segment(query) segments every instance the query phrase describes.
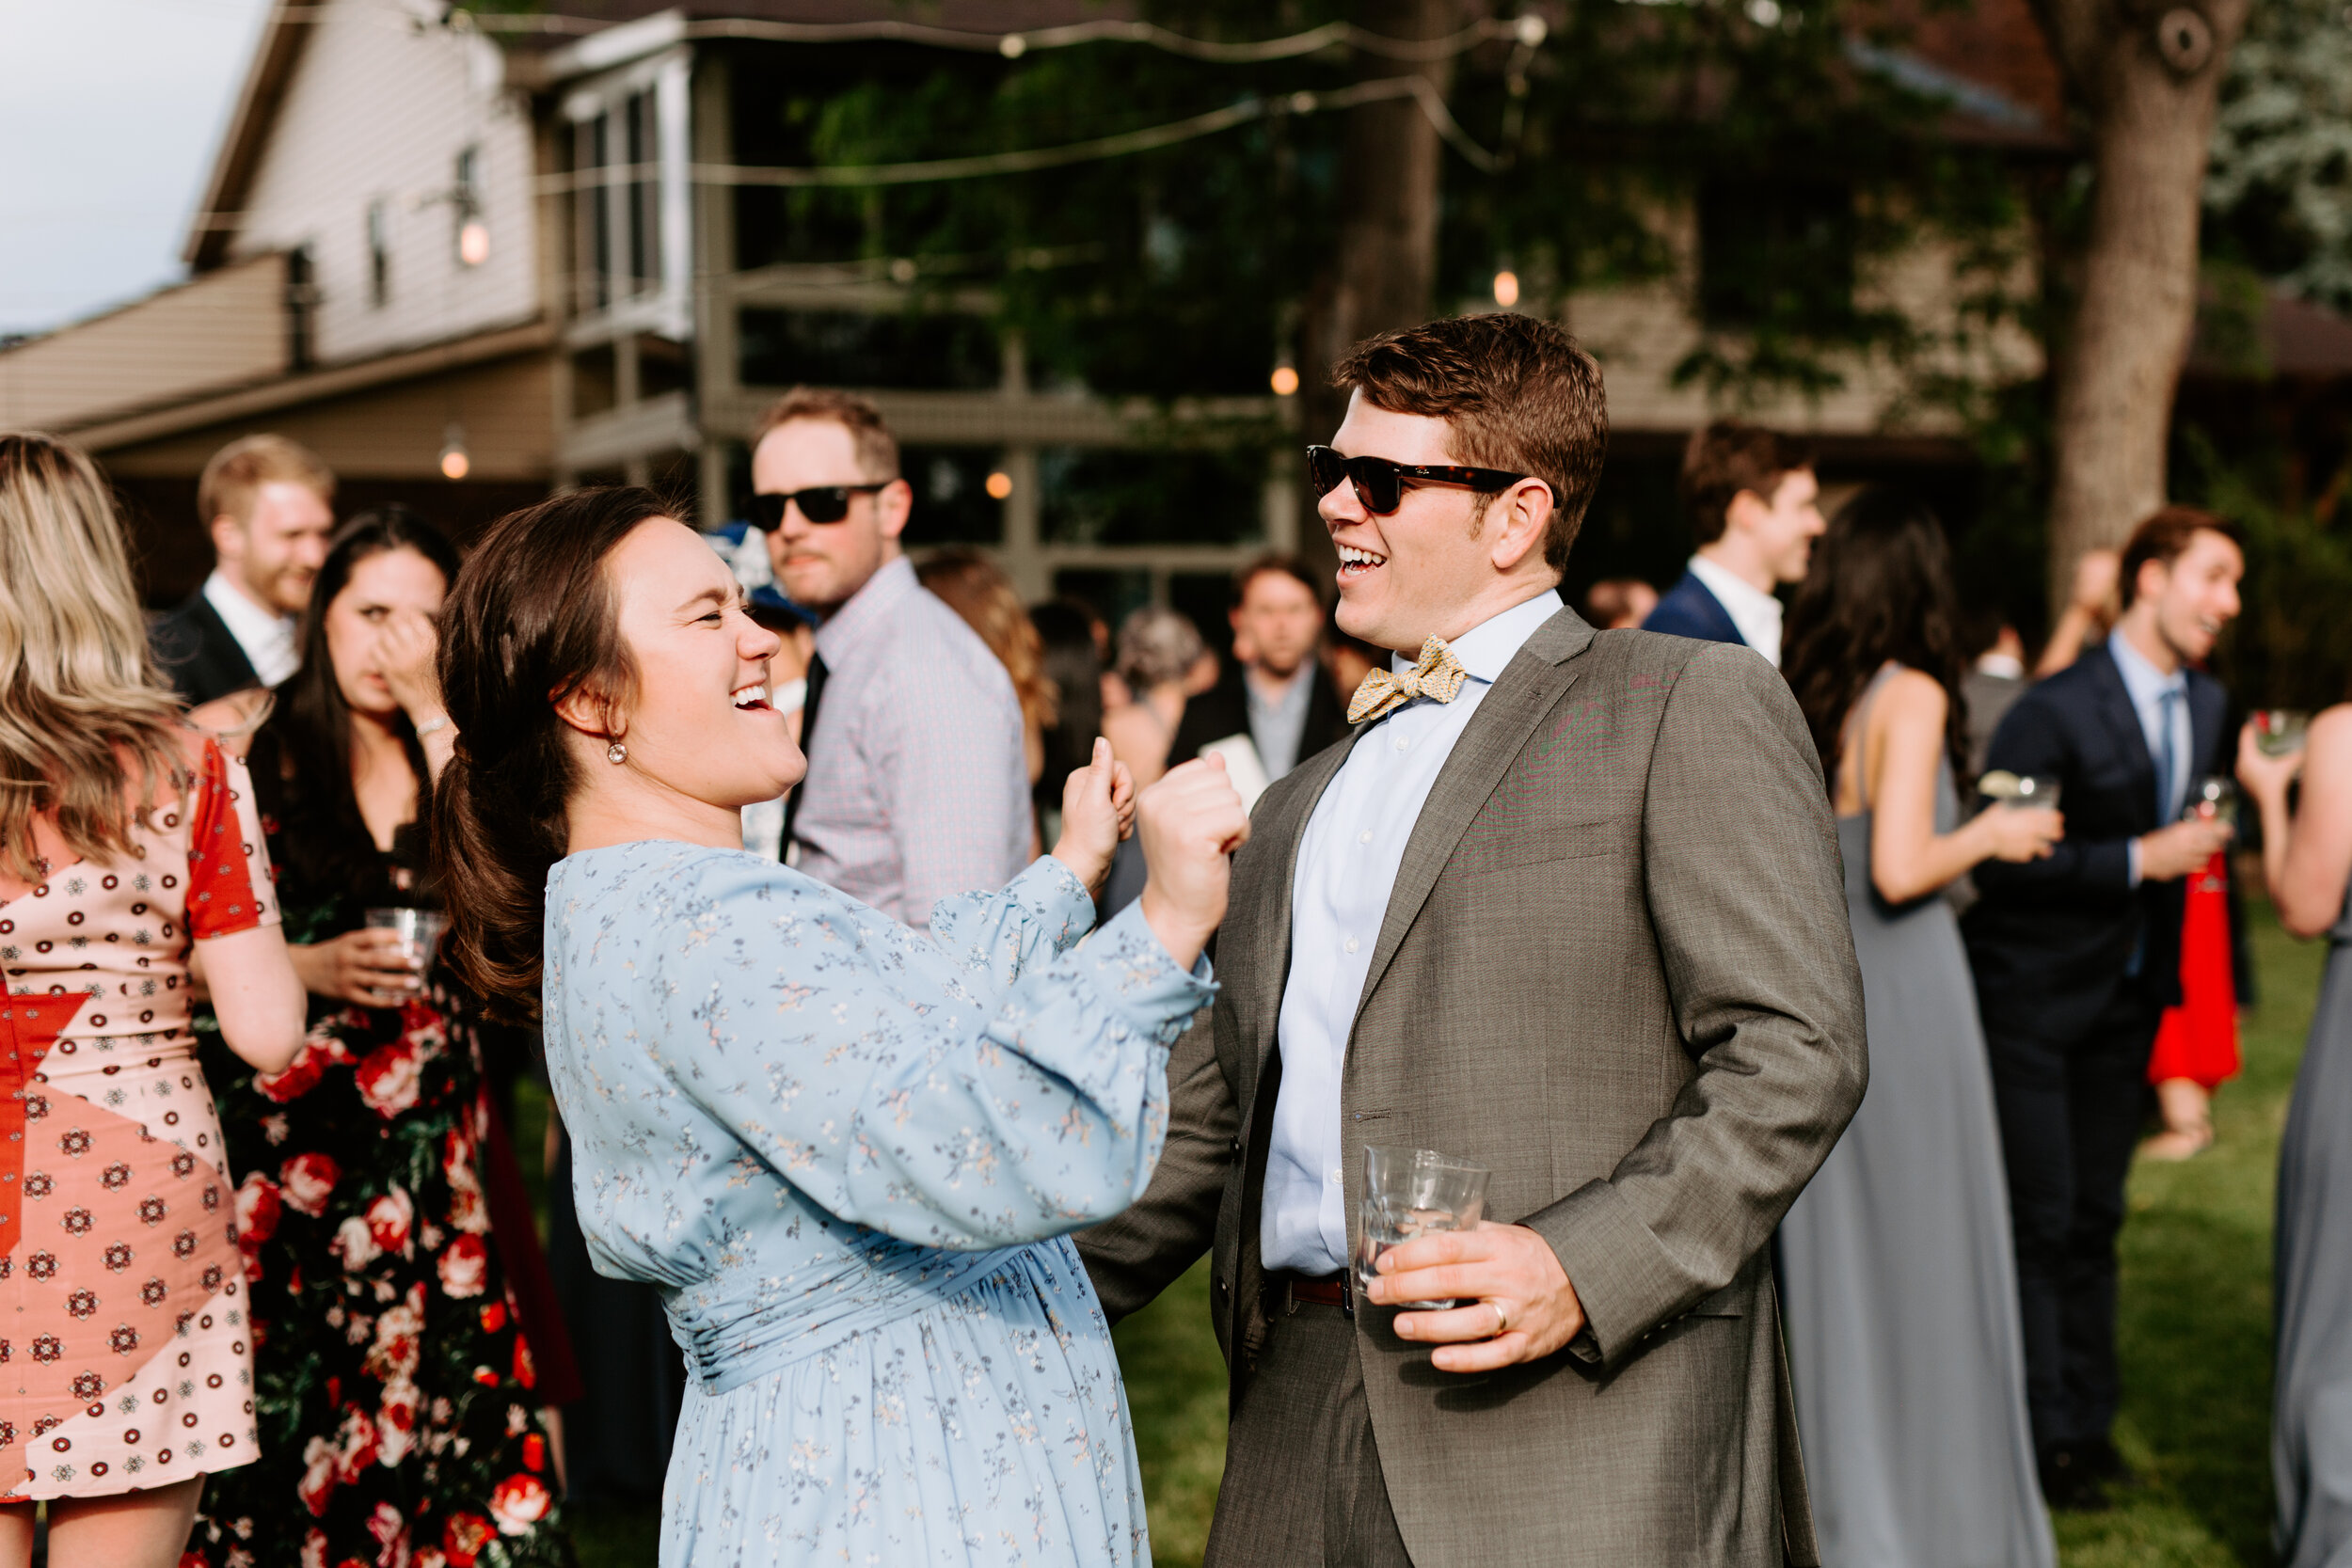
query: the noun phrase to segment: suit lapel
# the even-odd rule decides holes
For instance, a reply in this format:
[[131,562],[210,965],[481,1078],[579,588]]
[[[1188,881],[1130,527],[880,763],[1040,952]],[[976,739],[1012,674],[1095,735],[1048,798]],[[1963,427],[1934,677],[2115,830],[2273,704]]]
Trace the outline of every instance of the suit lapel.
[[2098,696],[2096,707],[2115,744],[2131,762],[2136,775],[2146,782],[2137,792],[2152,821],[2159,815],[2154,796],[2155,765],[2129,691],[2107,646],[2103,642],[2096,650],[2083,656],[2090,664]]
[[1248,891],[1250,926],[1258,952],[1273,955],[1241,1019],[1258,1072],[1262,1075],[1276,1037],[1279,1010],[1292,957],[1292,906],[1297,859],[1303,833],[1315,807],[1364,730],[1360,726],[1337,744],[1300,764],[1282,783],[1297,781],[1295,788],[1287,788],[1252,825],[1252,841],[1263,843],[1272,853]]
[[1688,578],[1692,587],[1702,599],[1721,641],[1744,644],[1745,640],[1733,617],[1718,596],[1692,572]]
[[2192,671],[2188,684],[2188,699],[2192,730],[2190,766],[2201,772],[2227,773],[2231,756],[2222,748],[2228,703],[2226,693],[2217,682]]
[[1528,742],[1532,731],[1579,676],[1572,659],[1592,641],[1593,629],[1571,611],[1563,610],[1538,629],[1506,668],[1463,730],[1440,771],[1409,836],[1356,1012],[1360,1015],[1460,840]]

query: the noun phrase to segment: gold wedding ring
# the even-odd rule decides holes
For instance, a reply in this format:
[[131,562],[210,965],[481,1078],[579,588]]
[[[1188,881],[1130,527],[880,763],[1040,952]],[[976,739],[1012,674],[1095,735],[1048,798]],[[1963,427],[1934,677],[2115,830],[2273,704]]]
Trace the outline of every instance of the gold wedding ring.
[[1509,1330],[1509,1318],[1502,1302],[1498,1299],[1492,1299],[1487,1303],[1497,1313],[1498,1324],[1495,1335],[1499,1337]]

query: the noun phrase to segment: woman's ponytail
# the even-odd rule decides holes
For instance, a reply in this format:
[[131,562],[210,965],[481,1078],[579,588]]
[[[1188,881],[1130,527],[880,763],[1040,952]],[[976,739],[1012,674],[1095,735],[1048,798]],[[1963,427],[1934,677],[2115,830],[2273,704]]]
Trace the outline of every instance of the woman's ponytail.
[[641,522],[673,515],[651,491],[631,487],[574,490],[499,520],[469,557],[444,608],[438,662],[442,697],[459,738],[435,792],[432,841],[436,873],[445,891],[451,923],[440,950],[443,963],[502,1016],[528,1020],[538,1012],[544,954],[545,886],[548,869],[567,852],[565,808],[574,783],[572,754],[554,704],[583,686],[624,702],[634,681],[602,568],[604,560]]

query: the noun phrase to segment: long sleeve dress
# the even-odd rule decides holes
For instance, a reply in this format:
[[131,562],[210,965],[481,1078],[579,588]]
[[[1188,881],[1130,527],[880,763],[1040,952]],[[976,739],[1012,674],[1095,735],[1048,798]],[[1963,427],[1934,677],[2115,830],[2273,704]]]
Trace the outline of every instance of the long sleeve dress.
[[660,1557],[666,1568],[808,1562],[1148,1564],[1143,1495],[1108,1328],[1067,1232],[1118,1212],[1144,1191],[1165,1138],[1167,1047],[1211,994],[1204,964],[1186,974],[1132,910],[1078,946],[1093,917],[1086,891],[1057,861],[1041,860],[997,895],[942,900],[927,936],[783,866],[743,853],[654,840],[587,851],[560,862],[548,875],[544,1020],[553,1090],[574,1140],[576,1205],[599,1272],[657,1283],[691,1375],[665,1486]]

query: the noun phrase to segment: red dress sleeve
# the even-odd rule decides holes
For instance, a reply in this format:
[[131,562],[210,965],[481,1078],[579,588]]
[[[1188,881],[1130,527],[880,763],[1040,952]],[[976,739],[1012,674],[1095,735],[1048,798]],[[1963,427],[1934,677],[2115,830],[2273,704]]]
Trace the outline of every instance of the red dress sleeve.
[[278,923],[266,848],[245,765],[227,757],[209,737],[202,745],[190,810],[189,873],[186,922],[190,937],[200,942]]

